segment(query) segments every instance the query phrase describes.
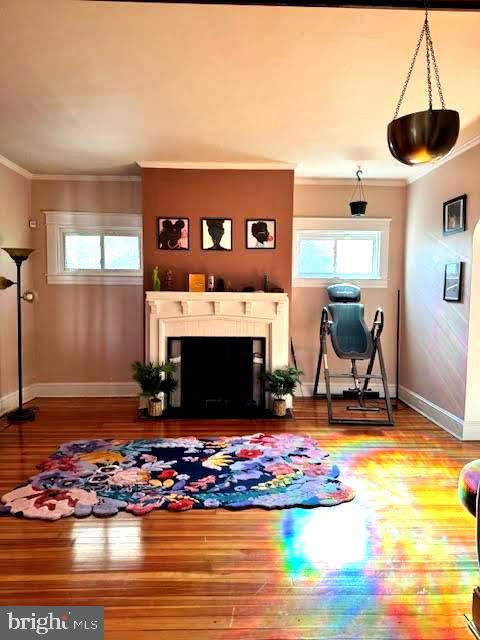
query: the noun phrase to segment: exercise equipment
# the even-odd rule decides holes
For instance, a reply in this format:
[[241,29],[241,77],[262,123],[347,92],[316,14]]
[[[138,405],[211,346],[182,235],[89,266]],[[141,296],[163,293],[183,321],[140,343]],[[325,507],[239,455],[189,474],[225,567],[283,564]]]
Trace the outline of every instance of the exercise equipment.
[[[361,291],[357,286],[346,283],[332,285],[326,288],[330,302],[322,311],[320,327],[320,351],[317,366],[313,397],[324,397],[318,390],[322,366],[324,374],[329,424],[381,425],[390,426],[394,424],[393,413],[381,343],[381,336],[384,324],[383,309],[377,308],[372,326],[369,330],[364,319],[364,306],[360,303]],[[386,417],[373,419],[365,418],[342,418],[334,416],[331,383],[331,379],[353,379],[354,387],[343,391],[343,398],[356,399],[357,403],[351,406],[347,406],[347,410],[380,414],[386,411]],[[334,373],[330,371],[328,363],[327,344],[327,336],[330,336],[334,351],[340,359],[349,359],[351,363],[351,373]],[[373,398],[379,399],[379,393],[368,388],[371,380],[380,380],[383,384],[385,408],[369,405],[366,401]],[[357,361],[368,361],[365,374],[359,373]],[[378,356],[380,374],[374,374],[373,370]]]

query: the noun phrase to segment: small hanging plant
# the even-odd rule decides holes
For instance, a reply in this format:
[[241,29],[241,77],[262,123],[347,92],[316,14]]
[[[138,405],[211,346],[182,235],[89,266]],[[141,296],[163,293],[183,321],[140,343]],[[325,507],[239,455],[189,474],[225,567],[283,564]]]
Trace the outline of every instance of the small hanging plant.
[[362,170],[359,168],[356,173],[357,181],[354,191],[352,195],[350,203],[351,215],[355,217],[362,217],[366,215],[366,209],[368,203],[366,199],[361,178]]

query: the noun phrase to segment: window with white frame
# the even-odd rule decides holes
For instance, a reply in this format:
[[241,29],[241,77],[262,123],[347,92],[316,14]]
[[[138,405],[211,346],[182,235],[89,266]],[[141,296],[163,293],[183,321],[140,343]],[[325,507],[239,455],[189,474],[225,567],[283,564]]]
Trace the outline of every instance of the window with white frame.
[[388,283],[388,251],[390,219],[357,219],[353,220],[342,218],[294,218],[293,249],[293,286],[322,286],[334,282],[351,281],[365,287],[386,287]]
[[131,214],[110,214],[67,212],[46,212],[47,242],[47,280],[49,284],[142,284],[143,279],[142,258],[142,216]]

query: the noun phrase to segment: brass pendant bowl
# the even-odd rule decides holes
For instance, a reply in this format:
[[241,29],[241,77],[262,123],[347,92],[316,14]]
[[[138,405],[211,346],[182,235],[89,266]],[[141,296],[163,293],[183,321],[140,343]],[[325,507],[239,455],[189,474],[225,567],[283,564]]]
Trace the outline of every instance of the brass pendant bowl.
[[387,133],[388,143],[390,151],[397,160],[407,165],[414,165],[436,161],[448,154],[454,146],[458,138],[460,127],[460,120],[458,111],[447,109],[431,109],[424,111],[412,113],[393,120],[389,123]]

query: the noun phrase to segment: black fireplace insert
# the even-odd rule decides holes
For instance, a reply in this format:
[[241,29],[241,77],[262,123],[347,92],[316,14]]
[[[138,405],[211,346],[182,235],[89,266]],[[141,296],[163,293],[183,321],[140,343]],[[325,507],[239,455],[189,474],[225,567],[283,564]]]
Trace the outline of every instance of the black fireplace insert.
[[178,380],[178,387],[167,400],[167,413],[172,417],[250,417],[260,417],[265,414],[265,391],[260,376],[265,370],[265,339],[250,337],[200,337],[168,337],[168,359],[178,364],[175,376]]

